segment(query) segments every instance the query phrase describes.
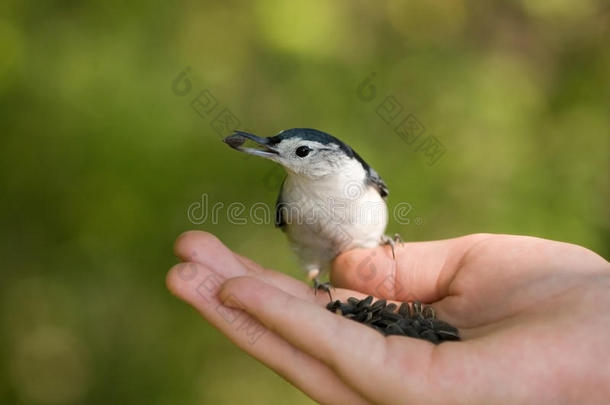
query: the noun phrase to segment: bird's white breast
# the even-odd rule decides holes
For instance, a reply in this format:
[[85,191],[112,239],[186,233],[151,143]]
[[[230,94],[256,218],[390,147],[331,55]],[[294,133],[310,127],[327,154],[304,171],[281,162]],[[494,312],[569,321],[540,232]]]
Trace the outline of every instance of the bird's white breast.
[[287,235],[306,270],[317,269],[322,271],[327,268],[336,255],[344,251],[358,247],[373,247],[378,245],[385,231],[388,218],[386,203],[377,190],[365,181],[366,175],[361,165],[357,162],[353,162],[338,173],[321,178],[313,179],[301,176],[289,175],[284,184],[281,198],[285,208],[284,214]]

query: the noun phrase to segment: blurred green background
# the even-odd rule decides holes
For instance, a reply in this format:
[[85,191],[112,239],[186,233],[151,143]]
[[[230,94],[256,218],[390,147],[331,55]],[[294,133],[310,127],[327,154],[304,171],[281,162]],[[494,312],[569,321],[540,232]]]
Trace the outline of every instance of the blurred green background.
[[[216,118],[226,107],[242,128],[267,137],[289,127],[314,127],[334,134],[353,146],[385,179],[390,188],[389,206],[410,203],[409,224],[390,223],[389,233],[400,232],[406,241],[446,238],[474,232],[527,234],[578,243],[610,258],[610,9],[605,1],[586,0],[520,1],[276,1],[177,2],[147,1],[4,1],[0,6],[0,156],[2,243],[0,402],[36,404],[177,403],[311,403],[307,397],[236,348],[191,309],[168,293],[163,283],[167,269],[176,262],[171,249],[175,236],[188,229],[204,229],[218,235],[228,246],[268,266],[302,276],[283,236],[272,225],[234,224],[223,209],[217,220],[189,221],[187,209],[207,195],[208,204],[242,202],[248,207],[258,201],[273,205],[281,173],[269,161],[246,159],[222,143],[223,127]],[[431,166],[427,155],[395,133],[396,125],[410,113],[426,129],[420,140],[433,135],[446,152]],[[204,90],[218,102],[212,113],[199,115],[190,103]],[[378,112],[390,95],[402,106],[401,115],[387,124]],[[173,81],[188,66],[189,87],[173,87]],[[358,87],[370,77],[368,98],[358,95]]]

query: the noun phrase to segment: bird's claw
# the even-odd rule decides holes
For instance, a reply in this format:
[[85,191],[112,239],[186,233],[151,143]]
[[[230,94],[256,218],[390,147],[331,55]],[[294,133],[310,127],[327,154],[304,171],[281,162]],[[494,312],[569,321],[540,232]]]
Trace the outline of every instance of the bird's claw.
[[317,278],[313,278],[313,282],[314,294],[317,295],[317,290],[322,290],[328,293],[330,301],[332,302],[333,301],[331,293],[331,288],[334,289],[334,288],[330,282],[320,282]]
[[392,237],[386,236],[385,235],[382,239],[382,243],[385,245],[390,245],[393,259],[396,259],[395,252],[395,245],[402,242],[402,240],[401,236],[397,233],[395,233]]

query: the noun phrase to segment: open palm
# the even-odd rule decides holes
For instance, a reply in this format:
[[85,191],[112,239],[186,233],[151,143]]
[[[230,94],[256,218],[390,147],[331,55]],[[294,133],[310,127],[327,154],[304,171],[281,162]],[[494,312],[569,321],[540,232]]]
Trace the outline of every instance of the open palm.
[[370,295],[396,301],[420,300],[433,306],[439,318],[459,328],[464,341],[434,345],[425,341],[399,336],[385,337],[372,329],[334,314],[324,309],[329,297],[323,294],[314,295],[310,286],[281,273],[263,268],[249,259],[233,253],[212,235],[202,232],[187,232],[176,241],[175,252],[183,261],[168,273],[168,286],[172,292],[192,305],[211,323],[241,348],[274,370],[319,403],[553,403],[604,403],[610,401],[610,312],[605,309],[610,307],[610,264],[595,253],[575,245],[528,237],[478,234],[442,241],[407,243],[397,246],[395,261],[387,247],[349,251],[336,258],[331,278],[337,289],[333,295],[340,299]]

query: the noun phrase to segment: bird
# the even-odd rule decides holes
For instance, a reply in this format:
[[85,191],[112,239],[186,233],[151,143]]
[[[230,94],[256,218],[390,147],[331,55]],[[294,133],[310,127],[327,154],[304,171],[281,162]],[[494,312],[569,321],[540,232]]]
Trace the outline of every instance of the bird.
[[356,248],[370,248],[385,244],[391,245],[394,256],[394,244],[398,239],[397,234],[393,238],[385,235],[388,218],[386,198],[389,193],[387,185],[376,171],[351,147],[337,138],[320,130],[308,128],[294,128],[281,131],[272,137],[261,137],[248,132],[237,130],[222,140],[229,146],[241,152],[270,160],[281,165],[286,170],[286,176],[281,184],[275,207],[275,225],[285,233],[315,291],[326,290],[332,302],[330,282],[321,282],[319,278],[329,270],[333,260],[342,252]]

